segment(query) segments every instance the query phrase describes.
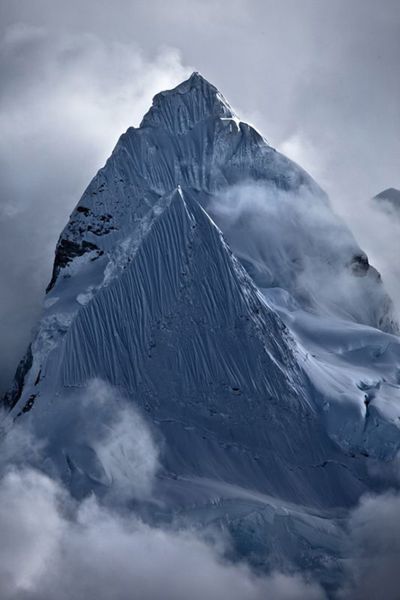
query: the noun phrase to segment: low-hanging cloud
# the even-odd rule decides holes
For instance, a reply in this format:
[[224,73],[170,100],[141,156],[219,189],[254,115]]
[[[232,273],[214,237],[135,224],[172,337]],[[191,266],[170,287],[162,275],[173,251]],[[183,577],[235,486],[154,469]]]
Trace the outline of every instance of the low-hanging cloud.
[[64,600],[68,599],[125,600],[136,598],[143,600],[198,600],[202,600],[206,597],[212,600],[299,600],[303,598],[321,600],[325,597],[318,585],[306,582],[302,577],[275,573],[268,577],[257,577],[244,564],[234,565],[225,561],[216,548],[208,544],[188,530],[161,529],[141,522],[133,514],[122,516],[102,506],[93,496],[77,504],[58,483],[37,471],[31,470],[12,470],[0,481],[0,530],[2,542],[0,550],[0,592],[3,600]]
[[387,600],[395,600],[399,597],[400,581],[399,565],[400,561],[400,494],[394,491],[379,495],[368,495],[362,498],[359,505],[352,513],[349,520],[349,551],[350,558],[347,566],[348,582],[339,596],[344,600],[378,600],[383,597]]
[[[105,599],[127,600],[133,597],[148,600],[166,599],[175,600],[198,599],[223,600],[299,600],[306,597],[312,600],[321,600],[326,597],[319,585],[300,574],[286,574],[275,572],[267,576],[256,575],[246,564],[229,562],[225,557],[228,541],[210,534],[205,540],[195,525],[186,524],[184,530],[173,523],[165,526],[143,522],[129,506],[132,499],[151,501],[152,486],[158,467],[159,448],[146,422],[118,391],[101,381],[95,380],[77,394],[64,397],[59,405],[59,420],[52,431],[65,452],[80,454],[84,461],[75,467],[88,471],[92,484],[96,479],[91,458],[80,450],[84,446],[94,451],[107,479],[101,482],[107,493],[96,485],[82,494],[72,496],[59,475],[56,458],[51,470],[44,459],[47,455],[52,461],[52,440],[36,440],[31,425],[16,424],[16,431],[9,430],[0,447],[0,456],[8,458],[0,464],[0,593],[2,600],[28,600]],[[31,456],[23,451],[36,445],[36,452]]]
[[386,205],[372,198],[361,198],[355,193],[338,207],[343,217],[350,225],[358,241],[369,257],[371,262],[381,274],[385,285],[394,303],[397,319],[400,320],[400,268],[396,257],[400,255],[400,211],[390,205]]
[[56,241],[71,212],[89,181],[111,152],[120,134],[132,125],[138,125],[154,94],[160,90],[172,87],[187,76],[189,69],[183,66],[179,53],[172,48],[163,48],[149,56],[133,43],[107,42],[93,34],[56,34],[38,27],[14,23],[0,39],[0,76],[2,83],[0,94],[0,271],[2,283],[0,287],[0,393],[7,386],[16,364],[24,353],[33,326],[39,315],[42,297],[50,276]]
[[[309,130],[301,124],[297,133],[281,144],[281,150],[311,172],[329,193],[331,204],[335,211],[346,223],[354,235],[358,243],[368,256],[371,264],[375,266],[381,275],[385,286],[394,304],[397,321],[400,316],[400,271],[395,257],[400,253],[400,212],[395,208],[373,198],[385,188],[398,184],[398,170],[394,172],[393,157],[398,155],[398,120],[386,117],[392,131],[384,137],[385,128],[376,132],[383,146],[379,151],[377,143],[362,142],[367,130],[354,131],[355,120],[348,124],[351,113],[346,115],[345,122],[353,131],[339,141],[343,148],[338,148],[336,134],[331,128],[324,133],[328,138],[321,151],[320,128],[314,133],[312,123]],[[382,109],[377,105],[375,114],[370,120],[373,128],[377,127],[379,122],[375,115]],[[329,113],[329,105],[325,110]]]
[[156,475],[160,467],[159,458],[162,441],[156,437],[150,425],[140,413],[134,402],[118,389],[99,379],[91,379],[85,387],[59,394],[57,399],[47,411],[38,410],[38,417],[30,419],[12,421],[6,413],[0,414],[0,437],[1,443],[0,466],[0,476],[5,472],[10,464],[19,468],[39,468],[58,481],[63,481],[77,496],[82,497],[95,490],[106,502],[122,504],[135,499],[144,500],[151,498]]
[[[60,481],[31,466],[14,466],[10,462],[0,477],[0,591],[2,600],[26,600],[109,599],[126,600],[135,597],[145,600],[169,599],[174,600],[201,600],[205,597],[215,600],[291,600],[326,600],[327,596],[320,587],[306,575],[274,572],[268,575],[255,574],[246,564],[229,562],[225,556],[226,542],[221,539],[211,542],[199,533],[194,524],[183,529],[173,524],[162,526],[143,522],[134,512],[119,511],[118,505],[103,501],[92,494],[80,500],[74,499]],[[345,568],[338,591],[333,597],[343,600],[379,599],[384,588],[386,600],[396,600],[399,586],[398,564],[400,555],[398,514],[400,507],[400,497],[395,491],[380,496],[365,496],[349,516]],[[127,465],[133,477],[132,465]]]
[[92,480],[97,481],[104,486],[108,501],[122,503],[135,499],[145,500],[151,497],[155,477],[159,468],[159,446],[161,442],[157,442],[148,424],[135,406],[132,400],[128,398],[119,390],[99,379],[95,379],[90,381],[85,389],[66,395],[57,410],[56,422],[53,422],[49,436],[50,444],[54,441],[54,446],[59,448],[61,438],[64,444],[64,451],[77,468],[91,476]]
[[354,237],[343,221],[336,215],[326,197],[321,193],[304,186],[295,191],[280,190],[273,184],[262,182],[250,182],[233,186],[214,198],[209,207],[211,214],[223,231],[234,252],[242,261],[260,288],[283,287],[311,308],[329,312],[367,324],[376,324],[382,319],[382,327],[390,327],[392,316],[390,301],[385,296],[376,276],[359,277],[355,274],[358,264],[354,260],[364,261],[364,256]]
[[[143,600],[202,600],[206,597],[215,600],[327,600],[327,596],[339,600],[378,599],[384,587],[386,600],[396,600],[399,586],[398,563],[400,555],[398,514],[400,509],[400,495],[395,492],[363,497],[357,507],[351,511],[347,520],[347,535],[342,551],[343,572],[336,591],[329,596],[308,573],[296,572],[285,573],[274,571],[268,574],[256,573],[244,562],[229,561],[231,547],[228,534],[214,529],[201,530],[195,521],[159,523],[142,519],[131,505],[131,499],[152,501],[153,485],[159,466],[162,447],[137,409],[119,390],[100,380],[92,380],[85,388],[59,399],[59,420],[46,440],[35,435],[34,423],[27,420],[11,425],[3,415],[0,457],[0,593],[2,600],[68,600],[107,599],[128,600],[134,597]],[[62,479],[52,452],[52,432],[66,453],[83,446],[93,448],[107,476],[100,486],[88,487],[84,494],[73,495]],[[93,484],[97,478],[83,453],[83,463],[77,466],[82,470],[87,469]],[[55,461],[49,470],[48,459]]]

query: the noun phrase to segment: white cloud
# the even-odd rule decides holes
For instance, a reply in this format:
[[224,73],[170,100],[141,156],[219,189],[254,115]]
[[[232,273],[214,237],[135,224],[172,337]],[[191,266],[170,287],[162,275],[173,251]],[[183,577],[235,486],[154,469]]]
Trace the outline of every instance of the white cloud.
[[83,388],[66,391],[48,411],[40,411],[37,418],[11,421],[6,414],[1,414],[0,438],[1,442],[0,463],[0,475],[7,471],[10,465],[20,468],[38,468],[70,487],[81,497],[96,491],[108,503],[123,505],[132,500],[151,500],[156,475],[159,469],[159,443],[150,425],[140,413],[132,398],[128,398],[116,388],[99,379],[93,379]]
[[[244,563],[233,564],[224,557],[225,547],[222,539],[209,535],[214,541],[205,541],[195,525],[180,529],[172,523],[168,526],[144,523],[128,506],[132,497],[150,499],[152,481],[158,466],[158,452],[143,420],[113,389],[98,381],[93,381],[86,392],[62,400],[67,409],[60,412],[60,422],[53,431],[60,444],[92,445],[110,479],[110,492],[97,498],[92,492],[80,500],[73,498],[60,481],[27,464],[14,467],[9,459],[8,468],[0,478],[0,595],[3,600],[107,600],[129,600],[134,597],[143,600],[224,600],[302,600],[321,600],[326,597],[318,585],[298,574],[290,575],[275,572],[268,576],[258,576]],[[72,402],[77,403],[73,423],[65,419]],[[19,444],[24,431],[22,427],[13,442]],[[26,441],[33,440],[30,433]],[[51,452],[51,439],[47,451]]]
[[347,600],[379,600],[383,597],[387,600],[397,600],[399,596],[400,582],[400,573],[399,569],[400,561],[400,495],[394,491],[379,495],[367,495],[362,498],[359,505],[352,513],[349,520],[349,551],[350,557],[348,566],[349,582],[342,593],[343,598]]
[[225,561],[215,548],[207,544],[190,531],[179,531],[146,525],[133,515],[121,516],[100,505],[93,496],[76,505],[57,483],[37,471],[11,471],[0,481],[0,589],[2,600],[95,600],[127,600],[133,598],[144,600],[205,600],[269,600],[320,600],[325,596],[316,584],[305,582],[301,576],[288,576],[276,573],[268,577],[257,577],[243,564],[234,565]]
[[[91,447],[104,471],[108,494],[114,501],[123,503],[132,498],[145,499],[151,497],[154,479],[159,467],[159,450],[147,424],[134,406],[133,401],[127,399],[113,387],[98,379],[90,381],[86,390],[68,402],[80,404],[74,409],[76,424],[72,438],[67,440],[71,450],[79,443],[83,442]],[[61,414],[60,429],[66,421]]]
[[361,278],[353,276],[350,266],[355,256],[361,256],[361,251],[354,237],[343,220],[335,214],[326,198],[304,186],[295,192],[280,190],[274,184],[249,182],[231,187],[214,199],[210,207],[211,214],[224,233],[235,254],[242,259],[259,288],[267,288],[277,286],[289,291],[306,305],[323,313],[331,313],[363,323],[372,324],[383,318],[383,324],[387,325],[391,316],[391,306],[384,301],[384,291],[373,276]]

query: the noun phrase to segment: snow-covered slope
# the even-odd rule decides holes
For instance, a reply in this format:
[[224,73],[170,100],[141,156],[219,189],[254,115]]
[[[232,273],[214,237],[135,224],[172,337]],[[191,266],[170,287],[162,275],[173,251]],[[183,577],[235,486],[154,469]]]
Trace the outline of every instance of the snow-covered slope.
[[[91,252],[91,258],[96,258],[104,253],[109,257],[122,242],[145,226],[155,201],[178,186],[192,191],[221,228],[233,250],[259,285],[284,287],[310,306],[347,315],[354,320],[390,331],[396,330],[391,311],[391,304],[375,271],[347,228],[332,212],[325,194],[305,171],[271,147],[254,128],[240,121],[218,90],[195,72],[190,78],[173,90],[158,94],[138,129],[131,128],[121,137],[105,167],[100,170],[85,192],[61,237],[57,248],[54,272],[49,288],[53,287],[61,270],[68,277],[71,258]],[[336,285],[339,277],[342,285]]]
[[[159,93],[139,128],[130,128],[120,139],[112,155],[87,188],[59,240],[41,323],[6,400],[16,420],[29,422],[40,437],[48,438],[49,460],[76,493],[110,484],[100,476],[102,458],[97,452],[81,439],[61,433],[66,409],[72,415],[81,392],[97,377],[128,395],[153,425],[161,442],[161,473],[155,493],[167,513],[195,518],[200,522],[225,521],[232,531],[239,553],[259,557],[270,551],[269,565],[286,560],[323,570],[323,560],[316,550],[316,538],[322,535],[327,555],[338,553],[341,509],[354,503],[363,492],[386,484],[372,474],[381,464],[390,465],[400,446],[399,376],[400,347],[390,303],[378,275],[349,232],[330,209],[328,198],[306,172],[269,146],[258,132],[239,120],[217,89],[196,73],[172,91]],[[275,545],[262,541],[267,534],[280,541]]]

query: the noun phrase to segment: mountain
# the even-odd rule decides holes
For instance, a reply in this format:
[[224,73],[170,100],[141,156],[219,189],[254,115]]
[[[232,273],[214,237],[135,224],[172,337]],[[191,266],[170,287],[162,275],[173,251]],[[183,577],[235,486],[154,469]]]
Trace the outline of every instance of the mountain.
[[291,565],[312,570],[329,587],[340,569],[343,510],[354,505],[362,493],[394,483],[373,473],[394,461],[400,446],[399,375],[400,346],[390,300],[377,273],[344,224],[333,213],[325,193],[304,170],[271,147],[255,129],[240,120],[217,89],[197,73],[172,90],[158,94],[139,128],[130,128],[120,138],[110,158],[88,186],[59,239],[41,322],[5,401],[15,421],[28,423],[39,437],[47,439],[48,462],[77,496],[94,489],[101,495],[113,482],[105,479],[101,456],[81,434],[76,403],[94,378],[122,391],[143,413],[161,442],[161,470],[153,493],[164,509],[149,509],[152,517],[189,519],[201,525],[217,523],[230,529],[238,555],[268,567]]
[[[49,285],[50,291],[62,269],[66,275],[72,258],[91,252],[96,256],[112,254],[118,240],[138,235],[148,218],[153,204],[162,196],[179,186],[196,194],[197,200],[209,213],[224,233],[229,244],[260,287],[283,287],[311,306],[341,312],[357,321],[391,331],[396,329],[391,312],[390,301],[379,282],[379,276],[344,225],[332,212],[325,194],[306,172],[268,145],[256,130],[240,121],[218,90],[195,72],[189,79],[173,90],[157,95],[138,129],[130,128],[120,139],[105,167],[99,171],[85,192],[58,243],[52,280]],[[343,295],[339,286],[331,285],[332,279],[348,276],[349,297]]]
[[389,204],[396,209],[399,209],[400,205],[400,190],[393,188],[387,188],[375,196],[374,199],[380,203]]

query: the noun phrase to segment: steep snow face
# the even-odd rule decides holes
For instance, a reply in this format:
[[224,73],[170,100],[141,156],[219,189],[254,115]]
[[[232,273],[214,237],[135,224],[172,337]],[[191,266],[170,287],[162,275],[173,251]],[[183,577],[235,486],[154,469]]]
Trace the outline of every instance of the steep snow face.
[[[247,124],[240,121],[218,90],[195,72],[190,78],[173,90],[157,95],[138,129],[131,128],[121,137],[111,157],[89,185],[58,242],[53,276],[49,289],[53,287],[60,272],[65,277],[74,258],[89,253],[92,261],[104,255],[112,261],[116,246],[143,227],[158,199],[178,186],[196,193],[197,200],[212,216],[224,233],[233,250],[259,286],[264,287],[278,286],[287,289],[308,308],[336,314],[389,331],[397,330],[391,314],[391,303],[382,286],[379,275],[368,263],[367,258],[343,223],[332,213],[326,196],[309,175],[298,166],[269,146],[259,133]],[[335,284],[340,277],[342,285]]]
[[[281,320],[266,304],[263,297],[225,243],[219,231],[195,199],[178,189],[160,200],[158,212],[132,260],[77,313],[68,327],[59,330],[57,344],[45,346],[43,331],[33,345],[33,366],[21,400],[14,410],[17,414],[34,403],[28,414],[41,436],[59,420],[57,405],[66,390],[83,388],[91,379],[100,378],[126,391],[157,425],[165,443],[163,462],[166,474],[178,474],[182,477],[215,479],[306,504],[332,506],[339,500],[344,504],[352,502],[363,488],[360,478],[365,469],[365,460],[354,461],[343,455],[320,424],[319,409],[306,375],[299,367],[296,346]],[[51,452],[69,484],[73,451],[68,442],[58,438]],[[73,466],[90,475],[94,466],[86,460]],[[57,335],[47,329],[47,339]],[[318,497],[322,485],[325,499]]]
[[[316,391],[321,403],[321,419],[331,437],[349,455],[361,454],[371,459],[370,472],[385,471],[391,461],[395,461],[399,450],[400,422],[400,390],[399,381],[400,341],[398,337],[373,328],[346,321],[337,317],[320,317],[304,310],[286,291],[277,288],[263,289],[266,297],[285,323],[303,352],[299,357],[299,362]],[[377,461],[384,459],[386,464],[379,467]]]

